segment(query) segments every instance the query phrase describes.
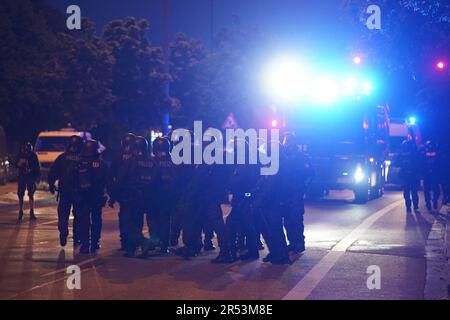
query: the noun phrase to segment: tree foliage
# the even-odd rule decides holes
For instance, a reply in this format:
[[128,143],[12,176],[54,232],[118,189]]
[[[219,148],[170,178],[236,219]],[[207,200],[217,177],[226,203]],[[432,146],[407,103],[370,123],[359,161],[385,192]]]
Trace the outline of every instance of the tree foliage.
[[[354,13],[355,18],[355,26],[359,31],[359,37],[354,46],[355,51],[361,51],[367,53],[367,60],[372,63],[387,76],[387,83],[392,91],[388,99],[395,102],[392,107],[402,110],[419,113],[428,124],[437,134],[436,126],[441,126],[441,133],[448,129],[447,121],[441,121],[450,117],[450,97],[448,88],[450,87],[450,75],[448,71],[440,72],[434,68],[439,59],[450,60],[450,5],[449,1],[435,0],[431,1],[405,0],[361,1],[349,0],[344,2],[347,9]],[[382,30],[368,30],[365,25],[367,17],[366,8],[373,3],[381,7]]]

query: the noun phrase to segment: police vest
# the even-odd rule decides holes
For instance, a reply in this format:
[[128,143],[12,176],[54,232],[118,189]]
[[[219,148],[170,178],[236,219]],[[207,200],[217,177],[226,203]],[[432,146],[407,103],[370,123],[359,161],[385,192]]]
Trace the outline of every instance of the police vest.
[[89,192],[90,190],[91,192],[95,185],[95,170],[98,170],[101,166],[101,164],[99,160],[95,160],[93,161],[83,161],[79,164],[78,169],[78,186],[81,191]]
[[136,161],[136,165],[135,182],[142,186],[150,184],[154,179],[154,174],[155,165],[153,161],[151,159],[147,158],[138,158]]

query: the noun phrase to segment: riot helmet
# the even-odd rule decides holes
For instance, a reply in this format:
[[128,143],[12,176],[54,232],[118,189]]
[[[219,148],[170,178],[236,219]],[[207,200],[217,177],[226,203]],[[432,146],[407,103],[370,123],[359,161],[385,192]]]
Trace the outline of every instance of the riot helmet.
[[76,135],[74,135],[70,137],[69,140],[67,147],[67,152],[75,154],[79,154],[80,153],[82,148],[83,148],[83,140],[80,136]]
[[132,153],[135,143],[136,135],[132,133],[127,133],[123,138],[121,141],[122,152],[125,153]]
[[170,152],[170,144],[169,140],[165,137],[158,137],[153,141],[152,146],[153,152],[155,155],[164,153],[167,154]]
[[98,142],[97,140],[90,140],[86,141],[81,151],[81,157],[87,158],[99,156],[98,148],[99,147]]
[[144,155],[148,153],[148,142],[146,138],[142,136],[138,136],[136,137],[135,138],[135,143],[134,150],[135,154],[140,155]]

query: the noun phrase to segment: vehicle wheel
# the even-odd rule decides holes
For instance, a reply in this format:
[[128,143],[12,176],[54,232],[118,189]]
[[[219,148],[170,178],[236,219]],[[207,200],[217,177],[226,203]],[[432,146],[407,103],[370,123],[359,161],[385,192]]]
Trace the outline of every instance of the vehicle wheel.
[[369,190],[367,189],[357,189],[359,190],[354,190],[355,200],[356,203],[364,204],[365,203],[369,200]]

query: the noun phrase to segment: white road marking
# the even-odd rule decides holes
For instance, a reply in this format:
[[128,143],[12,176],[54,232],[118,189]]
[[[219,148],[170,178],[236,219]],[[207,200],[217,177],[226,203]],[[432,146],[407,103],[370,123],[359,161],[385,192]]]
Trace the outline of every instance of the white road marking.
[[[49,285],[55,284],[56,283],[60,281],[65,281],[67,277],[65,274],[64,276],[42,284],[38,285],[26,290],[15,294],[6,298],[5,300],[11,300],[20,296],[31,292],[37,289],[43,288]],[[81,274],[84,272],[91,270],[93,270],[93,268],[89,268],[87,269],[83,269],[81,270]]]
[[[57,269],[55,270],[41,275],[41,277],[45,277],[53,275],[60,273],[66,272],[67,268],[64,267],[64,268]],[[83,261],[79,263],[73,263],[80,267],[89,263],[90,263],[99,259],[98,257],[94,257]]]
[[283,300],[305,300],[317,286],[339,259],[346,251],[363,233],[369,229],[372,224],[383,216],[402,204],[404,200],[398,200],[371,215],[367,218],[345,237],[334,246],[332,250],[319,261],[283,298]]

